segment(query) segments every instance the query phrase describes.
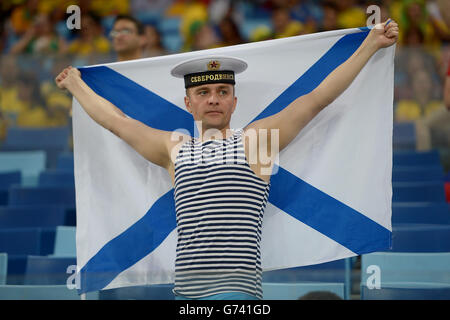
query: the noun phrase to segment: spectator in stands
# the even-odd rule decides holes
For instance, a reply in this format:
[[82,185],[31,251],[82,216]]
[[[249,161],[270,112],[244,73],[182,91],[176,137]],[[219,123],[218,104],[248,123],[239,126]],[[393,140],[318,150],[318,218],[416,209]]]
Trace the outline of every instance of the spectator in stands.
[[[404,34],[411,36],[411,33],[416,34],[421,33],[423,37],[423,44],[431,50],[434,50],[435,54],[438,55],[440,50],[442,40],[450,40],[450,32],[444,21],[440,16],[439,9],[435,7],[429,7],[433,9],[429,13],[424,0],[404,0],[404,4],[401,17],[400,24],[404,31]],[[406,44],[406,39],[401,35],[399,39],[401,44]]]
[[448,111],[450,112],[450,62],[449,60],[448,67],[448,68],[445,80],[444,87],[444,102]]
[[239,29],[237,25],[234,21],[231,16],[225,16],[220,22],[218,27],[219,27],[222,43],[223,46],[228,46],[240,44],[244,42],[240,33]]
[[298,300],[343,300],[341,297],[334,293],[330,291],[312,291],[298,298]]
[[81,28],[79,31],[79,37],[72,42],[69,46],[69,53],[86,56],[95,54],[102,55],[108,54],[110,51],[110,44],[107,38],[103,34],[103,29],[101,23],[101,18],[92,12],[88,12],[82,15],[81,24]]
[[366,26],[366,19],[367,19],[366,15],[365,10],[358,6],[356,0],[340,0],[335,2],[338,9],[337,23],[339,29],[353,28],[364,27]]
[[213,27],[209,24],[205,23],[198,27],[197,31],[194,34],[194,40],[192,50],[200,50],[209,49],[213,48],[220,47],[221,44],[219,38],[216,33]]
[[303,34],[305,30],[303,24],[298,21],[291,19],[290,13],[288,9],[284,7],[281,7],[274,10],[272,14],[272,22],[274,30],[273,31],[274,33],[273,38],[281,38],[299,35]]
[[14,54],[23,53],[41,54],[64,53],[67,51],[67,45],[64,39],[55,32],[54,27],[47,14],[39,14],[35,19],[33,24],[28,29],[18,42],[13,45],[10,52]]
[[144,29],[144,33],[145,43],[143,47],[143,57],[150,57],[159,56],[167,54],[167,52],[163,46],[161,37],[160,33],[154,25],[145,25]]
[[36,77],[32,74],[28,73],[24,73],[18,80],[19,86],[19,100],[22,105],[21,109],[22,109],[17,118],[16,126],[25,127],[50,127],[67,125],[67,116],[59,111],[59,110],[47,108],[40,92],[39,84]]
[[129,15],[118,15],[113,23],[113,27],[110,33],[114,50],[117,55],[117,61],[124,61],[143,58],[143,47],[145,42],[144,35],[144,28],[140,21]]
[[10,20],[13,32],[17,35],[21,35],[28,31],[32,27],[35,17],[38,13],[38,8],[39,0],[28,0],[30,1],[25,1],[21,4],[12,9]]
[[413,121],[425,117],[434,112],[442,107],[442,102],[434,98],[433,88],[437,86],[433,83],[430,73],[423,69],[424,70],[418,70],[412,78],[411,76],[412,99],[406,99],[399,101],[395,110],[395,120],[398,122]]
[[290,10],[294,19],[300,21],[305,27],[305,33],[312,33],[317,32],[319,26],[324,19],[323,12],[323,8],[317,1],[309,0],[294,0],[290,1],[292,4]]
[[0,109],[3,113],[4,117],[11,117],[13,122],[14,122],[19,112],[22,111],[18,96],[19,89],[18,88],[18,80],[19,70],[16,57],[11,55],[4,55],[0,60]]
[[329,0],[327,1],[326,1],[322,4],[323,18],[318,27],[318,31],[322,32],[325,31],[337,30],[338,28],[337,19],[338,13],[338,9],[335,3]]

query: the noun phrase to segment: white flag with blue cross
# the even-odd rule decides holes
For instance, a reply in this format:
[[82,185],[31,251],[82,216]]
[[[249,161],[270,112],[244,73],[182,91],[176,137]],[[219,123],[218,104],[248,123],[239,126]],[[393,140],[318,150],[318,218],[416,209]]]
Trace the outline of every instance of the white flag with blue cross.
[[[280,154],[272,177],[269,199],[264,216],[261,247],[263,271],[316,264],[387,249],[391,246],[392,152],[394,46],[377,51],[348,88],[333,102],[316,116]],[[94,122],[74,99],[73,119],[77,222],[77,262],[80,279],[79,293],[128,286],[174,282],[175,258],[177,235],[172,183],[166,170],[146,160],[122,140]],[[238,102],[230,124],[230,128],[243,128],[251,122],[277,113],[298,97],[312,91],[331,72],[353,54],[368,34],[367,28],[333,31],[207,50],[80,68],[82,79],[97,93],[118,107],[128,116],[157,129],[169,131],[184,129],[195,135],[193,118],[184,105],[184,80],[172,77],[169,71],[181,61],[208,55],[232,56],[246,61],[249,67],[244,73],[236,75],[236,94]]]

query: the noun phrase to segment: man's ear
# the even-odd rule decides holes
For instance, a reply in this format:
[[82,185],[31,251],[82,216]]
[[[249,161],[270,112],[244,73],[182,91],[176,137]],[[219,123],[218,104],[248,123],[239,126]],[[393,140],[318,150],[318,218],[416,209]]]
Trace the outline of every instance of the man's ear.
[[235,95],[234,100],[234,104],[232,109],[232,113],[234,113],[235,110],[237,105],[237,98]]
[[191,108],[191,104],[188,96],[185,96],[184,99],[185,105],[187,110],[192,114]]

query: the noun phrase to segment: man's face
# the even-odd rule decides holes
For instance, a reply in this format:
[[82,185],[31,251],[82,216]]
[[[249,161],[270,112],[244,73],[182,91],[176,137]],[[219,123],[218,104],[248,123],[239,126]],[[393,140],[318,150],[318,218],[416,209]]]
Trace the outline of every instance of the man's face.
[[137,50],[142,43],[142,37],[138,33],[136,25],[131,21],[123,19],[124,20],[118,20],[114,25],[112,31],[112,40],[113,46],[115,51],[119,53],[124,52],[128,52]]
[[208,84],[194,87],[187,89],[187,95],[185,98],[185,104],[187,109],[193,116],[195,121],[202,121],[203,130],[214,128],[221,130],[221,129],[229,127],[231,116],[236,107],[237,99],[234,94],[234,86],[230,84],[220,83],[216,83],[214,84]]

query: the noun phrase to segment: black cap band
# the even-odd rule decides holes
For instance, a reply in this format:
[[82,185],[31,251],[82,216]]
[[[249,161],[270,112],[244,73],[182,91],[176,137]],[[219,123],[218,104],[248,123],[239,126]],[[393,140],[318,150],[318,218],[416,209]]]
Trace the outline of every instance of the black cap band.
[[225,71],[210,71],[195,73],[188,74],[184,76],[185,84],[185,89],[192,87],[206,84],[217,83],[224,83],[235,84],[235,75],[233,71],[223,70]]

